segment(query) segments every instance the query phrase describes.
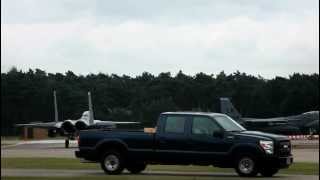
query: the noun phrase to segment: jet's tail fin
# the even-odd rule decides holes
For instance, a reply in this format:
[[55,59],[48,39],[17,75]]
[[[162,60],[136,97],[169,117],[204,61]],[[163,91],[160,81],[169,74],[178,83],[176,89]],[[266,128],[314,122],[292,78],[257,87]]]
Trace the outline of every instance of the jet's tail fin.
[[220,112],[227,115],[236,120],[240,120],[241,119],[241,115],[233,105],[230,100],[229,98],[225,97],[221,97],[220,100]]
[[54,99],[54,110],[55,122],[58,122],[58,114],[57,101],[56,97],[56,93],[55,89],[53,93]]
[[89,111],[89,125],[93,125],[94,123],[93,106],[92,108],[92,105],[91,94],[92,93],[88,92],[88,97]]

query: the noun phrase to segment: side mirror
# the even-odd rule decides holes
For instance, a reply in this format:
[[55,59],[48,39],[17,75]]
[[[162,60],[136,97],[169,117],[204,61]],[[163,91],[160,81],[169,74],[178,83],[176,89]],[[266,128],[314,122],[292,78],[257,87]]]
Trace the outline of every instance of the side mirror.
[[217,131],[213,133],[213,137],[222,138],[223,138],[224,135],[223,131]]

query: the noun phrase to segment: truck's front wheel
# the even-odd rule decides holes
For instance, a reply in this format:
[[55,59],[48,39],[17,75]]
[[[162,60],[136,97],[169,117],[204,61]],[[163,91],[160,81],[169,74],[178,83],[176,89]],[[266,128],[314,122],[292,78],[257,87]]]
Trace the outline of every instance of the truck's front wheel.
[[258,173],[257,163],[256,158],[250,155],[241,155],[236,158],[235,169],[239,176],[248,177],[253,177],[257,175]]
[[120,153],[113,151],[108,151],[110,152],[106,152],[102,157],[101,162],[100,160],[101,167],[107,175],[108,174],[119,174],[123,171],[124,167],[124,161]]

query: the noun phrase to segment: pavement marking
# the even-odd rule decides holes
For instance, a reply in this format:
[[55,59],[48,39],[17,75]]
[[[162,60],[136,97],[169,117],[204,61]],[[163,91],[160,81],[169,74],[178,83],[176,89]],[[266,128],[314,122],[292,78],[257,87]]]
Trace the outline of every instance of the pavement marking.
[[[64,144],[65,142],[65,140],[60,140],[61,139],[57,140],[39,140],[23,141],[18,143],[19,145],[24,144],[60,144],[60,143]],[[77,144],[77,141],[75,140],[69,140],[69,143],[72,144]]]
[[[14,144],[5,145],[1,145],[1,148],[6,149],[4,148],[9,148],[21,145],[36,144],[64,144],[65,142],[65,140],[33,140],[29,141],[19,141]],[[76,140],[70,140],[69,143],[71,145],[78,145]]]
[[17,142],[17,144],[3,145],[2,144],[1,149],[4,148],[4,149],[7,148],[18,146],[19,144]]

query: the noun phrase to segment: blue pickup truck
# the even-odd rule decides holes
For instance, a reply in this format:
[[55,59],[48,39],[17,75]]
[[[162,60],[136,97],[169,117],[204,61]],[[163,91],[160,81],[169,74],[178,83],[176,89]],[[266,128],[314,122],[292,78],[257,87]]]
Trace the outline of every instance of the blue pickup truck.
[[223,168],[234,168],[239,175],[248,177],[255,176],[259,173],[263,176],[269,177],[274,175],[280,168],[287,168],[292,164],[293,160],[290,140],[285,136],[265,133],[254,131],[248,131],[231,118],[223,114],[216,113],[190,112],[166,112],[160,114],[155,133],[147,133],[143,131],[99,130],[88,130],[80,131],[79,138],[79,150],[75,152],[76,157],[88,161],[96,162],[101,164],[101,168],[108,174],[120,174],[125,168],[132,173],[139,173],[145,169],[148,164],[158,164],[201,165],[211,165]]

